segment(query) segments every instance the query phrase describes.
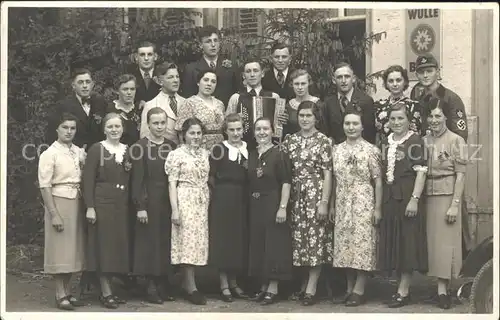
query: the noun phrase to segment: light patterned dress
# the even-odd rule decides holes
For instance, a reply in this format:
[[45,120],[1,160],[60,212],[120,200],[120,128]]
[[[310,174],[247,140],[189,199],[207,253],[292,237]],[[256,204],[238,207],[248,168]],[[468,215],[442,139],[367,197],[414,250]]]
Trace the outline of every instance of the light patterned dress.
[[182,128],[182,125],[186,119],[194,117],[198,118],[203,124],[206,130],[202,140],[202,146],[208,150],[209,150],[216,144],[221,143],[224,139],[222,132],[222,128],[224,120],[224,104],[219,100],[212,96],[212,105],[207,104],[199,96],[195,95],[185,100],[179,111],[176,122],[175,129],[180,132]]
[[333,173],[336,179],[335,223],[334,234],[333,267],[342,268],[350,268],[369,271],[376,269],[377,230],[372,224],[372,218],[374,211],[374,188],[372,184],[373,179],[381,175],[380,154],[379,149],[361,138],[355,145],[349,145],[346,141],[333,147]]
[[209,177],[209,152],[202,148],[195,150],[186,145],[182,146],[168,154],[165,164],[165,171],[168,176],[169,181],[177,181],[177,203],[179,212],[180,224],[179,226],[172,224],[171,251],[171,264],[206,265],[208,260],[209,242],[208,208],[209,202],[208,175]]
[[332,262],[332,240],[333,225],[326,219],[322,221],[317,219],[317,205],[322,198],[324,174],[323,170],[332,170],[331,155],[331,142],[324,134],[317,132],[309,137],[305,137],[299,132],[287,136],[283,144],[283,148],[288,154],[292,164],[291,214],[293,261],[293,266],[315,266]]

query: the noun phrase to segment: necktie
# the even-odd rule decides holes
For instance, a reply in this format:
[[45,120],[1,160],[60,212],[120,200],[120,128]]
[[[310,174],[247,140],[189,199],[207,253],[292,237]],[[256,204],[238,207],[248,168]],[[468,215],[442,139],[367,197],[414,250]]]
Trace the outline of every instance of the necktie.
[[210,67],[211,69],[215,69],[216,66],[214,62],[212,60],[210,63]]
[[175,98],[175,96],[169,96],[170,106],[175,115],[177,116],[177,102]]
[[144,73],[144,81],[147,89],[148,89],[150,84],[151,78],[149,72],[150,71]]
[[279,85],[282,86],[283,86],[284,80],[284,76],[283,72],[279,71],[277,75],[277,80]]
[[251,96],[257,96],[255,89],[251,89],[249,93]]
[[340,104],[342,112],[343,113],[345,113],[345,111],[347,107],[349,102],[346,96],[342,96],[342,98],[340,100]]

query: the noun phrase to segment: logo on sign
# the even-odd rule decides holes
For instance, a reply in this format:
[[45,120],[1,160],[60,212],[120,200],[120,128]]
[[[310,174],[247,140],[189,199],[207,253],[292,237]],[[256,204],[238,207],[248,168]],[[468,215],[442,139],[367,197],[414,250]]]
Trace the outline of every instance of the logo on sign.
[[431,52],[435,46],[436,40],[436,36],[435,32],[432,27],[427,24],[420,24],[413,30],[410,36],[410,46],[412,50],[416,55],[420,55]]

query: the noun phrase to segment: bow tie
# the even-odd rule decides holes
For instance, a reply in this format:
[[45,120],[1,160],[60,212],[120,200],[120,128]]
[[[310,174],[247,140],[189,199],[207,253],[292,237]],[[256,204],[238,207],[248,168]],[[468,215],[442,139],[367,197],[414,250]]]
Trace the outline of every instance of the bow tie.
[[90,97],[82,97],[81,100],[82,105],[87,104],[91,105],[90,104]]

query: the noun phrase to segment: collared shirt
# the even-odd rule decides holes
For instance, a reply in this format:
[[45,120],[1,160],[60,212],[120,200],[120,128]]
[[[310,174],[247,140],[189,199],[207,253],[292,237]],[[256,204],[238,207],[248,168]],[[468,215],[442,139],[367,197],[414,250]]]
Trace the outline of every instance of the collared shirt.
[[83,104],[82,101],[82,97],[81,97],[78,95],[76,95],[77,100],[81,103],[80,104],[87,115],[88,116],[90,112],[90,105],[87,103]]
[[[345,96],[348,100],[350,103],[352,100],[352,96],[354,91],[354,87],[346,94],[345,95]],[[342,92],[338,92],[337,97],[338,95],[338,100],[340,100],[343,96],[344,98],[344,94],[340,93]]]
[[[140,138],[146,137],[151,133],[147,124],[147,114],[149,110],[155,107],[159,107],[165,111],[167,115],[167,119],[166,130],[164,137],[176,143],[179,143],[177,134],[175,130],[175,125],[177,118],[170,105],[171,101],[168,94],[161,91],[155,98],[147,102],[144,106],[141,117]],[[178,113],[184,103],[186,99],[179,95],[180,94],[175,93],[175,98],[177,103],[177,107]]]
[[[283,76],[283,81],[286,81],[287,76],[289,68],[287,67],[286,69],[282,71],[284,78]],[[278,70],[275,68],[273,68],[274,72],[275,79],[278,80],[278,76],[279,70]]]
[[41,154],[38,167],[38,178],[39,188],[52,188],[52,195],[70,199],[75,199],[78,195],[78,190],[81,180],[81,170],[80,163],[83,163],[85,156],[84,150],[73,144],[70,148],[56,141],[50,147]]
[[255,90],[257,96],[259,96],[261,91],[262,91],[263,88],[262,85],[256,86],[258,87],[253,88],[247,85],[246,88],[249,94],[252,89]]
[[[152,68],[151,69],[147,71],[149,73],[151,80],[153,77],[154,67]],[[140,68],[139,69],[141,74],[143,79],[144,79],[144,74],[145,76],[146,71]]]
[[212,60],[208,60],[205,56],[203,57],[209,67],[210,65],[211,61],[212,62],[216,65],[214,66],[217,66],[218,57],[215,58],[217,59]]
[[456,173],[459,172],[465,173],[468,160],[468,149],[464,139],[450,130],[446,128],[443,132],[436,136],[429,134],[424,137],[427,152],[428,170],[425,191],[427,195],[452,195],[454,192]]

